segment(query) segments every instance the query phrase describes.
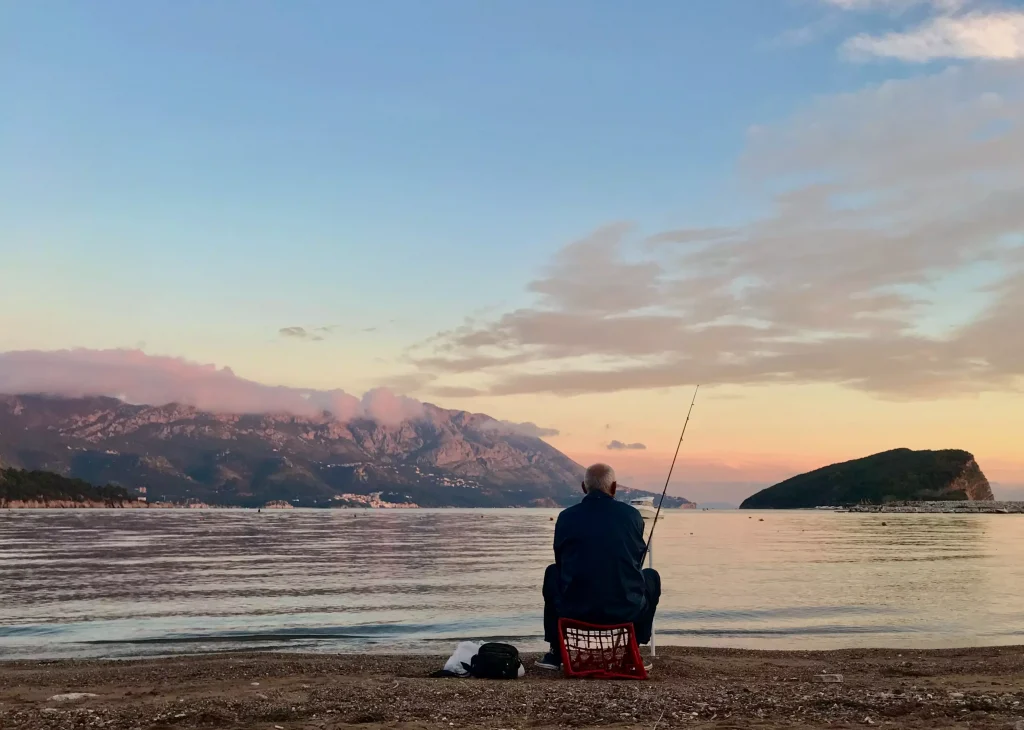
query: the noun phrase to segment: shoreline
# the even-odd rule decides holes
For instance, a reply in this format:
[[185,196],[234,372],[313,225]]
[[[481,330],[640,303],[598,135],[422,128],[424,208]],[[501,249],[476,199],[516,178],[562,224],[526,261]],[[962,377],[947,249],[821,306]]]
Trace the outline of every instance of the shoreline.
[[[421,730],[430,727],[542,728],[585,727],[638,728],[763,728],[889,727],[894,728],[1012,728],[1024,719],[1024,646],[933,650],[762,651],[668,647],[660,650],[649,682],[601,682],[570,680],[532,668],[537,654],[523,654],[528,674],[521,680],[500,682],[466,679],[430,679],[427,674],[442,667],[446,656],[400,655],[220,654],[125,660],[0,661],[0,727],[20,730],[96,727],[117,730],[140,728],[248,728],[294,730],[301,728]],[[844,675],[841,684],[814,680],[823,673]],[[52,697],[71,693],[95,694],[61,701]]]
[[92,501],[94,500],[80,501],[69,500],[13,500],[0,502],[0,509],[13,510],[17,509],[38,510],[87,509],[185,509],[249,509],[240,507],[209,505],[204,503],[188,504],[183,504],[164,502],[149,502],[137,500],[116,500],[112,502]]
[[859,505],[843,508],[837,508],[838,511],[853,513],[910,514],[1024,514],[1024,502],[1018,501],[944,501],[902,502],[880,505]]
[[20,500],[0,501],[0,509],[12,510],[17,509],[30,509],[34,510],[51,509],[134,509],[159,508],[160,504],[152,504],[131,500],[116,500],[112,502],[93,501],[89,500],[79,501],[69,499],[67,500]]
[[[561,509],[565,507],[509,506],[483,506],[473,507],[451,506],[436,507],[410,506],[406,504],[384,505],[350,505],[296,506],[271,503],[257,506],[137,501],[116,501],[112,502],[61,500],[0,500],[0,510],[148,509],[169,510],[256,511],[278,512],[295,510],[342,511],[383,511],[490,510],[540,510]],[[1024,514],[1024,501],[944,501],[932,502],[898,503],[875,505],[827,506],[805,508],[721,509],[701,509],[695,502],[689,506],[664,508],[662,512],[741,512],[793,513],[820,512],[872,514]]]

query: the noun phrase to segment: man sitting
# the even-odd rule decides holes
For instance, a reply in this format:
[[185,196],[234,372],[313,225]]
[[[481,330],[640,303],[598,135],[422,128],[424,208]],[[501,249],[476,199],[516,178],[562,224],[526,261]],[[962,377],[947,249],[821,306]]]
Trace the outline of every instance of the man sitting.
[[555,526],[554,543],[555,563],[546,569],[543,585],[545,640],[551,649],[537,665],[540,669],[561,670],[560,638],[558,624],[560,617],[603,625],[633,622],[638,644],[648,644],[651,639],[655,611],[661,594],[660,576],[655,570],[642,568],[645,551],[644,520],[633,506],[613,499],[617,486],[613,469],[603,463],[587,468],[582,486],[585,496],[580,503],[562,511]]

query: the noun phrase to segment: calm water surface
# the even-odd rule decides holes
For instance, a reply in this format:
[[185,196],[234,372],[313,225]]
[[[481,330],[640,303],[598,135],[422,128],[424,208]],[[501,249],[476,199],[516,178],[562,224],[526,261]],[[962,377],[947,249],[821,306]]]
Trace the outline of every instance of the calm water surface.
[[[283,649],[303,651],[446,651],[456,639],[506,638],[524,649],[541,648],[541,576],[551,557],[554,510],[268,511],[14,510],[0,514],[0,657],[122,656],[241,649]],[[876,515],[817,512],[674,512],[659,524],[653,554],[665,588],[656,624],[658,643],[759,648],[928,647],[1024,643],[1024,518],[1008,515]]]

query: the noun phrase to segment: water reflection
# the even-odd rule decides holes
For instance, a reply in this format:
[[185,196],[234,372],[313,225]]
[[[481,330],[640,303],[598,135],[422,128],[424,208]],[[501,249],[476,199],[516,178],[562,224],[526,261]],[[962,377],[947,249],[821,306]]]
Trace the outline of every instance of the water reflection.
[[[312,650],[434,650],[456,638],[511,638],[524,648],[540,647],[540,580],[551,555],[554,510],[334,511],[53,511],[13,511],[0,515],[0,653],[9,656],[125,655],[135,653],[224,649],[234,646]],[[661,642],[755,647],[936,646],[1016,643],[1024,625],[1024,519],[1003,515],[851,515],[822,512],[673,512],[658,526],[654,564],[663,574],[664,592],[657,627]]]

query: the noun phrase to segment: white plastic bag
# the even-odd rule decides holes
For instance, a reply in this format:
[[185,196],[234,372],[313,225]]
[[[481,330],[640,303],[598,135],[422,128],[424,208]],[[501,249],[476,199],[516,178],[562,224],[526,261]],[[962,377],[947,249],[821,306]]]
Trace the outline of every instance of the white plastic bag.
[[463,664],[469,665],[478,652],[481,644],[467,641],[458,644],[455,651],[445,664],[444,670],[463,676],[467,676],[468,672]]

